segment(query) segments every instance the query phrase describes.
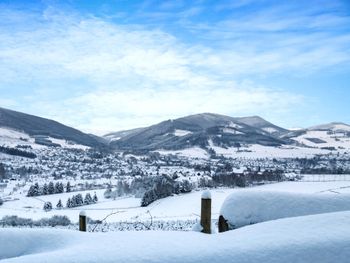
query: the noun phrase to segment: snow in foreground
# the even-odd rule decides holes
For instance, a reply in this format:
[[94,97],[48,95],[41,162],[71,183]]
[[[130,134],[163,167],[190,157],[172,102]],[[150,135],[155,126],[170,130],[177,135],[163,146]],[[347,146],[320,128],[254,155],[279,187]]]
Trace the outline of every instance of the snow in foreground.
[[0,258],[5,262],[155,262],[212,262],[257,262],[261,263],[288,262],[318,262],[325,263],[329,262],[346,263],[350,257],[350,211],[282,219],[253,225],[220,234],[210,235],[194,232],[159,232],[155,231],[137,232],[82,233],[77,231],[46,229],[0,229]]
[[227,197],[222,206],[220,213],[228,222],[231,228],[236,228],[252,224],[276,219],[308,215],[341,211],[350,210],[350,194],[309,194],[293,193],[274,191],[236,191]]

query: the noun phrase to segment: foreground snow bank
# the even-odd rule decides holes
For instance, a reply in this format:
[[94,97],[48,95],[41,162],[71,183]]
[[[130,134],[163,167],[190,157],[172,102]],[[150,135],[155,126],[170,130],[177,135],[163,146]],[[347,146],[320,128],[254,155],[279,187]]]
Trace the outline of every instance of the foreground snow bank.
[[193,232],[120,232],[98,233],[84,233],[76,231],[45,229],[0,229],[0,258],[1,262],[103,262],[160,262],[164,263],[183,262],[212,262],[238,262],[242,263],[255,262],[264,263],[297,262],[346,263],[350,257],[350,211],[310,216],[282,219],[249,226],[220,234],[210,235]]
[[224,202],[220,211],[220,214],[228,221],[230,228],[236,228],[252,224],[276,219],[324,213],[350,210],[350,195],[348,194],[337,195],[333,194],[310,194],[290,193],[274,191],[269,192],[265,191],[237,191],[228,196]]

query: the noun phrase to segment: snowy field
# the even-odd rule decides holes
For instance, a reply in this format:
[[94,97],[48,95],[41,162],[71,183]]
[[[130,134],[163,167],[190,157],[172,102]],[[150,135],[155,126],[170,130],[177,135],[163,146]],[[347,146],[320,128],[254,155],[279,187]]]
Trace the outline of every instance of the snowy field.
[[227,262],[254,263],[252,262],[269,263],[294,262],[343,263],[349,262],[350,254],[350,212],[341,212],[276,220],[244,227],[236,230],[223,233],[210,235],[194,232],[171,232],[157,231],[135,232],[84,233],[76,231],[47,229],[0,229],[0,262],[67,262],[147,262],[151,263],[162,262],[199,262],[204,263]]
[[[211,144],[211,148],[215,151],[217,155],[229,158],[245,158],[249,159],[266,158],[311,158],[318,154],[322,155],[326,155],[332,152],[330,150],[317,148],[292,146],[287,146],[273,147],[258,145],[251,145],[238,149],[233,147],[225,148],[220,147],[212,145]],[[165,155],[170,155],[168,154],[176,155],[188,158],[209,159],[211,158],[207,151],[201,148],[197,147],[188,148],[188,149],[172,151],[166,150],[157,150],[160,154]],[[344,150],[338,150],[341,152],[345,152],[344,148]],[[350,148],[345,148],[347,150]]]
[[[16,215],[22,217],[36,219],[40,219],[44,217],[50,217],[54,215],[67,215],[73,223],[78,221],[78,215],[80,210],[85,210],[88,216],[94,219],[98,220],[103,218],[110,213],[116,213],[108,218],[107,222],[131,221],[140,220],[150,220],[150,213],[154,220],[176,220],[199,219],[200,207],[201,191],[197,191],[187,194],[176,195],[158,200],[147,207],[140,207],[140,203],[141,199],[132,197],[117,198],[116,200],[106,199],[102,196],[105,190],[92,190],[88,191],[66,193],[34,197],[26,197],[21,194],[15,195],[15,200],[6,202],[0,207],[0,218],[6,215]],[[213,218],[217,219],[222,204],[227,196],[234,192],[269,191],[278,191],[298,193],[334,194],[334,195],[350,193],[350,181],[329,181],[327,182],[284,182],[280,183],[263,185],[252,188],[216,189],[211,189],[212,197],[212,208]],[[54,209],[59,199],[65,205],[68,198],[75,194],[80,193],[84,196],[86,192],[92,194],[96,192],[99,200],[99,203],[80,207],[72,208]],[[46,201],[51,201],[54,207],[53,211],[45,212],[43,206]]]
[[[232,218],[239,220],[241,228],[223,233],[209,235],[191,231],[158,231],[87,233],[71,230],[48,228],[0,228],[0,262],[154,262],[250,262],[270,263],[279,262],[316,262],[327,263],[334,262],[347,263],[350,255],[350,181],[330,181],[328,182],[285,182],[260,186],[252,188],[218,189],[211,190],[213,219],[217,219],[221,207],[229,201],[232,213],[239,212]],[[103,199],[103,189],[97,192],[99,203],[74,209],[67,209],[44,212],[41,207],[44,201],[56,202],[59,198],[63,200],[73,193],[59,194],[37,198],[23,197],[16,201],[6,202],[0,209],[1,215],[16,214],[23,217],[38,218],[47,217],[57,214],[69,216],[73,221],[77,221],[80,209],[84,209],[91,218],[100,219],[112,212],[119,212],[108,218],[109,222],[128,220],[148,220],[150,211],[155,220],[199,219],[201,191],[169,197],[159,200],[145,208],[140,207],[139,199],[130,197],[111,200]],[[288,212],[287,205],[293,210]]]

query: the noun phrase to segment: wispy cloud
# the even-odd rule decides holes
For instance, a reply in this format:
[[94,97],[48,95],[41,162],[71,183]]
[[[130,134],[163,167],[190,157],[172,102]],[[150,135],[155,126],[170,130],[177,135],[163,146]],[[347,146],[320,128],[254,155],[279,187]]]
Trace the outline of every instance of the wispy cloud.
[[[80,128],[101,134],[107,131],[112,131],[116,129],[126,129],[134,127],[145,126],[159,122],[169,118],[175,118],[191,114],[203,112],[214,112],[224,114],[229,114],[234,113],[239,116],[252,115],[257,112],[266,116],[277,117],[272,112],[277,112],[282,113],[282,110],[302,103],[304,98],[294,94],[262,87],[257,87],[250,83],[230,83],[225,85],[224,83],[215,83],[215,86],[208,85],[204,86],[199,89],[195,87],[190,88],[181,86],[168,89],[157,89],[153,87],[140,87],[140,89],[111,90],[104,90],[94,91],[59,102],[61,107],[67,108],[67,110],[58,115],[55,109],[59,105],[54,105],[50,104],[46,105],[47,111],[52,113],[54,117],[69,123],[74,123],[80,120],[85,120],[80,124]],[[40,109],[46,106],[39,104]]]
[[[204,8],[199,5],[185,11],[181,9],[182,5],[174,6],[170,3],[163,3],[161,14],[173,9],[179,9],[175,16],[177,24],[204,41],[187,41],[158,27],[151,28],[138,24],[119,24],[102,18],[49,8],[41,12],[34,11],[26,12],[5,8],[0,10],[0,18],[7,23],[0,24],[0,89],[18,89],[17,97],[22,103],[19,109],[55,119],[84,130],[98,133],[147,125],[165,119],[201,112],[214,112],[233,115],[261,114],[274,117],[302,103],[306,99],[299,94],[281,90],[273,86],[261,86],[251,76],[281,74],[310,74],[318,70],[338,65],[348,65],[350,58],[349,46],[350,36],[347,32],[333,33],[320,29],[341,27],[348,23],[348,17],[321,14],[310,18],[306,11],[299,20],[293,12],[288,16],[274,10],[267,14],[251,15],[234,19],[223,18],[212,23],[191,21],[191,17],[201,13]],[[0,103],[11,106],[10,99],[5,96]],[[301,28],[314,31],[310,33],[297,32]],[[244,0],[240,6],[249,5]]]

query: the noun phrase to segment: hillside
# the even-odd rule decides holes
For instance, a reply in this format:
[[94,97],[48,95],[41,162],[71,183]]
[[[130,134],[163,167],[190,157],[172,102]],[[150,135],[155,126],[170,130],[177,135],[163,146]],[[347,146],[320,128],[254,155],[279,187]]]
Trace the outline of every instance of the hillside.
[[290,132],[284,135],[283,138],[287,138],[293,140],[298,144],[305,147],[342,151],[346,151],[350,149],[350,126],[344,123],[334,122],[333,123],[325,124],[312,127],[305,129]]
[[104,137],[110,140],[110,144],[114,149],[123,150],[155,150],[159,149],[174,150],[197,147],[208,149],[212,140],[214,144],[225,148],[237,146],[237,144],[256,144],[268,146],[278,146],[284,144],[289,144],[288,140],[280,139],[278,135],[287,132],[286,130],[257,117],[237,118],[221,115],[209,113],[203,113],[166,121],[144,128],[108,134]]
[[27,140],[33,139],[39,144],[46,145],[55,145],[55,139],[59,140],[63,140],[71,144],[73,143],[91,147],[98,147],[103,145],[102,141],[94,136],[87,134],[75,129],[62,124],[56,121],[35,116],[11,110],[3,108],[0,108],[0,127],[2,131],[2,137],[5,141],[4,133],[10,139],[21,139],[23,143]]

